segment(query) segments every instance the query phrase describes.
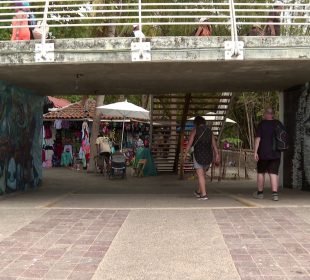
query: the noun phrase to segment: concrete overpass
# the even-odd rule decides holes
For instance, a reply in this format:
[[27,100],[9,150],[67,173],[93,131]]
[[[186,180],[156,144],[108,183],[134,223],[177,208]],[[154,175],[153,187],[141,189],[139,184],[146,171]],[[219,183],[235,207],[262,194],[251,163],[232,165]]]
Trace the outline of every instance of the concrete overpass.
[[[7,40],[0,43],[0,194],[9,185],[21,188],[37,185],[41,178],[42,163],[40,159],[41,147],[40,139],[42,98],[37,95],[104,94],[139,94],[228,92],[276,90],[284,93],[281,100],[282,118],[287,126],[292,137],[292,148],[284,156],[284,181],[286,185],[305,189],[310,188],[310,166],[309,155],[310,139],[306,127],[310,126],[309,88],[310,72],[310,37],[242,37],[238,39],[244,42],[244,60],[226,60],[224,43],[231,38],[214,37],[158,37],[149,39],[151,60],[144,62],[132,62],[131,44],[137,39],[131,38],[107,38],[55,40],[47,43],[54,43],[54,50],[47,54],[52,58],[50,62],[36,62],[35,41],[11,42]],[[7,182],[6,173],[2,171],[15,164],[22,166],[24,177],[18,178],[13,182]]]
[[131,43],[137,39],[131,38],[107,38],[55,40],[48,43],[54,43],[54,51],[50,53],[54,58],[54,62],[35,63],[35,41],[24,41],[14,42],[6,41],[0,42],[0,79],[21,87],[33,90],[42,95],[79,94],[130,94],[184,92],[198,92],[241,91],[284,90],[299,84],[304,84],[309,81],[310,73],[310,37],[299,37],[240,37],[239,40],[244,42],[244,60],[225,60],[224,42],[230,39],[225,37],[158,37],[146,39],[151,44],[151,61],[143,62],[132,62]]

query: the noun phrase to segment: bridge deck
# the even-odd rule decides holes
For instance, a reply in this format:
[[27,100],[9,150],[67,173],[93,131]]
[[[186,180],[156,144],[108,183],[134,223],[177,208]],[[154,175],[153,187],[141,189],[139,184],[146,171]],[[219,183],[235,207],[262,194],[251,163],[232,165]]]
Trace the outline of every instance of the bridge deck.
[[[0,42],[0,75],[1,79],[23,87],[35,90],[42,95],[73,94],[100,94],[104,93],[117,94],[186,92],[265,90],[282,90],[298,84],[303,84],[309,80],[310,72],[310,37],[244,37],[239,40],[244,41],[244,60],[225,60],[224,42],[229,38],[215,37],[160,37],[147,39],[151,44],[151,52],[152,60],[148,62],[132,62],[131,43],[136,39],[132,38],[109,38],[53,40],[55,58],[54,62],[35,63],[35,42],[14,42],[4,41]],[[82,74],[79,79],[76,83],[76,74]]]

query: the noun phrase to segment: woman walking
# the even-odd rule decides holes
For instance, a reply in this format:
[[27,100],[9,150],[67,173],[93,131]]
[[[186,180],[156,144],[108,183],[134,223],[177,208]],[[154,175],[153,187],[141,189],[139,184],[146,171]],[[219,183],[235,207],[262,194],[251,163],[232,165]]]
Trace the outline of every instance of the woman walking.
[[195,190],[195,196],[200,200],[207,200],[208,196],[206,190],[206,172],[209,168],[213,161],[213,155],[215,155],[215,162],[217,165],[220,161],[220,158],[218,150],[216,141],[211,129],[207,126],[204,118],[200,116],[197,116],[194,121],[195,128],[191,131],[188,144],[185,151],[185,158],[192,146],[194,149],[194,167],[196,171],[198,177],[199,185],[199,191]]

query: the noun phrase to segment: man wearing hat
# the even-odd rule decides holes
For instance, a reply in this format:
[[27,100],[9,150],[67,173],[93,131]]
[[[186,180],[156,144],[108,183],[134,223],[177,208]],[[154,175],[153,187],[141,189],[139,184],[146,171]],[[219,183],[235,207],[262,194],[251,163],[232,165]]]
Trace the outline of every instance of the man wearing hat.
[[280,25],[276,23],[280,23],[281,19],[280,18],[283,8],[283,2],[281,1],[276,1],[274,7],[274,11],[273,11],[269,13],[268,23],[266,27],[265,28],[265,35],[270,36],[280,36]]
[[211,36],[212,34],[212,29],[211,25],[207,24],[204,23],[208,22],[208,18],[206,17],[204,17],[199,20],[199,21],[201,24],[198,28],[196,32],[195,31],[195,36]]

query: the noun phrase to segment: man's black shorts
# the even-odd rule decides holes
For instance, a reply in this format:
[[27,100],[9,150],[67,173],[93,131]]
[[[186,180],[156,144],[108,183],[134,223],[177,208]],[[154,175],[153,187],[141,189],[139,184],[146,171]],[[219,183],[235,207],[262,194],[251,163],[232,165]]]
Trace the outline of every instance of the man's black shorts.
[[272,160],[259,160],[257,163],[257,172],[260,173],[265,173],[278,175],[279,171],[279,169],[281,161],[280,159],[274,159]]

